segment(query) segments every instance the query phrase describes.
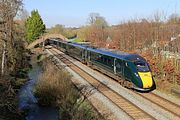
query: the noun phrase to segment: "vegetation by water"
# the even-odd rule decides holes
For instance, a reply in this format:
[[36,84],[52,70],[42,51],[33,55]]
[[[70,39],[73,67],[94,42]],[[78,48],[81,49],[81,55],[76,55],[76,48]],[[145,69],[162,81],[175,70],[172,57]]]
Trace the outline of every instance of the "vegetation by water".
[[25,48],[24,30],[25,26],[24,25],[24,21],[19,21],[16,19],[14,19],[21,8],[22,11],[22,0],[11,0],[13,1],[6,0],[2,0],[4,1],[0,1],[0,119],[2,120],[6,119],[7,120],[24,120],[24,112],[18,110],[18,97],[17,95],[20,87],[26,82],[27,78],[27,73],[29,66],[29,57],[30,59],[28,52]]
[[76,43],[81,42],[82,42],[84,41],[78,38],[75,39],[70,42],[78,42]]
[[[29,69],[27,68],[25,69],[19,69],[20,73],[15,75],[17,76],[11,76],[1,77],[0,80],[0,112],[0,119],[13,120],[24,120],[25,115],[25,111],[22,111],[18,109],[18,98],[17,93],[18,95],[19,90],[25,83],[28,79],[27,77],[28,71]],[[27,63],[29,62],[27,61],[26,61]]]
[[58,69],[51,63],[46,60],[43,65],[44,69],[44,70],[35,88],[35,94],[39,99],[39,104],[44,105],[50,105],[55,106],[59,108],[59,116],[61,120],[65,120],[63,119],[70,120],[99,120],[102,118],[101,117],[97,115],[90,104],[87,102],[86,98],[82,97],[78,90],[76,88],[71,81],[71,76],[68,72],[63,69]]

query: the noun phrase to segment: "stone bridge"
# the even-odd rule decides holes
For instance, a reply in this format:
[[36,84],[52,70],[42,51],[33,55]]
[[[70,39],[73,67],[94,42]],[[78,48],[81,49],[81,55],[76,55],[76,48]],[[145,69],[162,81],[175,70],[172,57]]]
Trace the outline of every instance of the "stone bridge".
[[69,40],[67,38],[60,34],[47,34],[45,35],[44,35],[38,39],[31,43],[27,46],[27,49],[31,49],[35,47],[35,46],[40,44],[43,43],[44,43],[44,41],[50,38],[58,38],[62,40]]

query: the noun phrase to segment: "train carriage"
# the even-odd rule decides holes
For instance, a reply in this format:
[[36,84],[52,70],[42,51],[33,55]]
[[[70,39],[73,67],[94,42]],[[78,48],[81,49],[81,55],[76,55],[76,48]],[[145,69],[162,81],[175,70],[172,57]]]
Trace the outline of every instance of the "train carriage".
[[84,46],[74,43],[70,43],[66,44],[67,48],[66,46],[67,50],[67,54],[73,57],[82,62],[85,62],[85,54],[86,46]]
[[119,82],[124,86],[138,90],[145,91],[149,91],[155,89],[156,87],[155,83],[151,74],[151,72],[150,68],[148,64],[144,58],[136,54],[131,54],[114,50],[102,48],[93,48],[89,46],[68,42],[62,41],[58,41],[58,43],[54,40],[50,40],[52,44],[57,46],[64,52],[80,61],[84,63],[86,63],[95,69],[96,69],[109,76],[115,79]]

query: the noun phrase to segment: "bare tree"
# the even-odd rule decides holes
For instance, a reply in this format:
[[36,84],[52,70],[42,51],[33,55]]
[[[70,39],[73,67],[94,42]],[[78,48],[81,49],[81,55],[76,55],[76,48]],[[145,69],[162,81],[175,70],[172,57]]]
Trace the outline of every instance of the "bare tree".
[[[21,6],[22,6],[22,0],[0,0],[0,15],[1,27],[2,25],[0,32],[1,36],[0,40],[2,41],[3,49],[2,55],[1,68],[1,75],[4,75],[5,70],[7,65],[6,61],[7,57],[13,57],[13,55],[9,56],[7,54],[8,52],[13,53],[14,44],[13,37],[13,20]],[[7,47],[11,48],[7,50]]]
[[94,25],[105,28],[106,26],[107,28],[108,24],[104,17],[102,15],[101,17],[99,13],[90,13],[88,18],[88,22],[90,25]]
[[95,23],[97,18],[101,15],[98,13],[90,13],[88,19],[88,23],[91,25]]
[[29,13],[26,9],[22,9],[22,10],[18,12],[18,16],[17,16],[20,20],[24,21],[29,17]]

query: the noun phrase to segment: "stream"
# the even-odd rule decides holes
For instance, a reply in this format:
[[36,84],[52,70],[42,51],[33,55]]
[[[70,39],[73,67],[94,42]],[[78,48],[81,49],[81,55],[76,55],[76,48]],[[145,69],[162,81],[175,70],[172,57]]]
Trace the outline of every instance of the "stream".
[[42,70],[41,66],[36,63],[35,60],[32,59],[31,64],[32,64],[32,68],[28,73],[29,80],[28,80],[24,86],[22,86],[20,90],[18,96],[19,94],[19,109],[24,110],[28,110],[27,115],[25,120],[58,120],[58,110],[53,107],[43,107],[38,105],[38,102],[36,97],[34,96],[33,91],[34,87],[38,80],[39,75],[41,75],[42,71]]

